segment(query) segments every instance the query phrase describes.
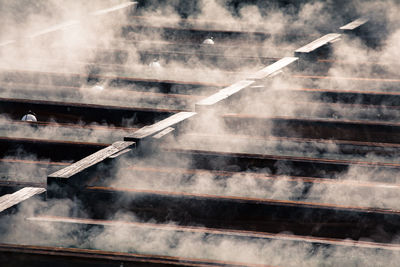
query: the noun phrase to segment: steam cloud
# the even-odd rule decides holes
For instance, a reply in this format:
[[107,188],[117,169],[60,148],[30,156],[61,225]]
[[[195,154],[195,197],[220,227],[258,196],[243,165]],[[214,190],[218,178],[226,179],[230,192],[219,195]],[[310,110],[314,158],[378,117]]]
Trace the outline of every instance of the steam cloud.
[[[256,141],[237,137],[229,142],[234,135],[219,117],[220,112],[236,112],[242,114],[261,114],[266,117],[281,116],[359,120],[381,120],[396,123],[399,113],[396,109],[367,106],[355,109],[342,105],[326,105],[308,96],[300,96],[286,89],[307,88],[322,88],[338,90],[370,90],[397,91],[397,81],[375,82],[342,79],[352,77],[397,77],[400,33],[397,15],[400,9],[396,1],[347,1],[343,16],[338,16],[333,1],[313,1],[294,7],[282,8],[271,3],[263,6],[243,5],[233,11],[228,1],[203,0],[197,5],[186,3],[174,7],[174,3],[156,8],[152,6],[139,10],[149,26],[178,26],[181,22],[180,10],[187,18],[187,23],[196,20],[207,30],[220,29],[271,33],[271,37],[252,45],[256,38],[241,41],[237,47],[224,40],[215,39],[215,47],[222,46],[221,55],[233,58],[242,56],[244,52],[262,57],[276,57],[291,56],[295,49],[329,32],[335,32],[351,18],[364,15],[383,23],[379,44],[369,44],[358,38],[345,37],[335,45],[327,74],[333,79],[310,80],[294,78],[295,71],[285,70],[284,74],[264,82],[262,90],[248,91],[233,103],[205,118],[194,123],[182,137],[166,142],[165,146],[215,149],[219,151],[303,155],[373,162],[400,162],[398,155],[388,158],[371,153],[366,155],[341,155],[336,143],[306,143],[270,140],[270,128]],[[125,40],[120,39],[119,26],[136,22],[124,16],[110,16],[103,20],[86,20],[86,13],[120,3],[117,1],[96,1],[74,2],[53,0],[29,1],[5,1],[0,1],[0,13],[3,22],[0,26],[0,53],[2,57],[1,70],[17,69],[88,74],[114,75],[223,84],[231,84],[244,78],[264,66],[261,61],[234,69],[222,69],[193,56],[188,61],[160,59],[161,69],[156,72],[140,55],[140,51],[149,50],[159,42],[187,44],[185,40],[175,40],[158,31],[129,32]],[[35,201],[22,204],[18,213],[0,218],[0,241],[6,243],[80,247],[109,250],[289,266],[350,265],[374,266],[379,265],[395,266],[399,260],[399,255],[388,251],[319,246],[291,241],[251,239],[186,232],[153,230],[124,226],[85,229],[75,224],[36,223],[25,219],[40,214],[82,217],[88,216],[78,203],[69,200]],[[207,171],[190,172],[192,159],[159,158],[155,155],[147,159],[131,158],[117,160],[112,168],[115,175],[105,182],[107,186],[260,198],[284,200],[299,200],[320,203],[400,209],[398,179],[395,171],[379,167],[366,169],[355,165],[333,178],[344,183],[315,183],[305,195],[306,182],[284,175],[272,176],[269,169],[238,171],[236,166],[230,166],[231,172],[223,176]],[[192,110],[195,102],[204,92],[194,92],[199,97],[189,100],[180,100],[154,95],[152,100],[144,91],[159,93],[159,88],[142,89],[135,85],[117,87],[105,79],[93,84],[84,79],[70,82],[68,86],[76,88],[68,91],[44,73],[40,79],[29,81],[30,88],[19,86],[27,82],[17,78],[2,82],[1,96],[6,97],[110,105],[166,108],[178,105],[183,110]],[[8,116],[0,116],[1,131],[5,136],[24,137],[29,136],[57,140],[80,140],[110,143],[126,135],[126,129],[110,130],[113,125],[101,125],[105,130],[93,130],[98,124],[79,129],[64,127],[33,128],[29,126],[16,126]],[[44,181],[51,168],[47,166],[17,168],[11,164],[2,164],[2,179],[8,179],[17,173],[22,181]],[[158,172],[139,171],[160,161],[179,166],[183,173],[165,171],[160,167]],[[41,37],[29,38],[32,34],[48,27],[68,22],[72,24],[62,31]],[[110,64],[101,55],[106,51],[118,50],[125,52],[123,59]],[[115,214],[111,217],[117,221],[137,221],[134,214]],[[218,135],[224,142],[212,142],[199,134]],[[371,181],[380,183],[373,190],[360,184]],[[92,91],[94,85],[105,87],[101,92]],[[86,22],[79,26],[72,23],[78,20]],[[27,155],[26,159],[35,159],[35,155]],[[126,127],[135,127],[131,121]],[[254,98],[262,99],[258,104]]]

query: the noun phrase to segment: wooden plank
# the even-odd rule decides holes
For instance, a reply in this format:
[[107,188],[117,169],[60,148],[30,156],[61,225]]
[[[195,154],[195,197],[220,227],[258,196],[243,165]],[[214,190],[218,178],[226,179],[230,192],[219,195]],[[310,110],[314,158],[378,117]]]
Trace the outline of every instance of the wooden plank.
[[[70,247],[66,248],[65,247],[22,245],[0,243],[0,266],[10,266],[11,262],[13,266],[101,266],[105,267],[126,266],[144,266],[153,267],[158,266],[163,267],[167,266],[218,267],[256,267],[257,265],[240,262],[224,261],[214,260],[199,258],[189,258],[152,254],[145,254],[88,249]],[[37,263],[36,265],[32,265],[32,263]],[[269,266],[261,265],[265,267]]]
[[95,16],[102,15],[113,12],[118,11],[124,9],[128,7],[132,7],[132,8],[136,6],[137,2],[127,2],[125,3],[124,3],[114,6],[113,7],[100,10],[90,13],[90,15]]
[[367,23],[370,20],[367,18],[361,17],[339,28],[344,31],[351,31],[356,29]]
[[223,117],[227,129],[238,134],[245,134],[260,135],[265,135],[266,125],[270,125],[272,130],[267,131],[269,135],[277,136],[314,138],[325,139],[346,140],[368,142],[393,143],[400,144],[400,123],[376,121],[356,120],[341,120],[313,118],[302,118],[285,116],[279,117],[258,116],[242,114],[225,114]]
[[324,244],[328,245],[363,248],[382,249],[386,249],[396,251],[400,251],[400,244],[394,244],[380,243],[368,241],[360,241],[345,239],[341,239],[323,238],[311,236],[298,236],[293,234],[260,232],[248,230],[241,230],[217,228],[210,228],[199,226],[191,226],[149,223],[125,221],[105,220],[81,218],[62,217],[41,215],[42,216],[31,217],[27,218],[28,221],[53,223],[76,224],[91,226],[98,225],[112,227],[121,227],[121,225],[127,227],[156,230],[173,231],[199,233],[203,233],[213,235],[217,235],[239,237],[276,240],[302,242]]
[[[134,108],[134,104],[131,105],[119,106],[73,102],[68,102],[41,100],[36,100],[30,95],[26,95],[30,99],[14,98],[4,98],[0,97],[0,112],[3,114],[7,113],[11,111],[15,114],[24,114],[28,108],[35,111],[37,114],[41,114],[40,119],[42,121],[47,121],[51,120],[50,117],[57,117],[57,122],[68,123],[72,123],[76,125],[83,121],[89,124],[95,122],[102,125],[104,122],[120,127],[124,119],[135,117],[135,123],[146,125],[153,123],[156,118],[164,118],[175,113],[182,111],[182,109],[174,109],[153,107],[140,107],[140,101],[137,101],[138,106]],[[132,133],[134,130],[130,129]]]
[[237,93],[255,82],[256,81],[250,80],[242,80],[240,81],[235,83],[230,86],[229,86],[206,98],[200,101],[195,104],[195,110],[197,111],[205,107],[209,107],[214,105],[231,96]]
[[[250,230],[259,232],[280,233],[286,231],[298,235],[312,235],[318,237],[333,237],[342,239],[349,238],[357,240],[363,237],[371,237],[371,241],[391,242],[399,232],[398,225],[400,221],[400,210],[362,206],[341,205],[293,200],[280,200],[264,198],[221,195],[186,192],[175,192],[169,191],[147,190],[132,188],[87,187],[80,196],[84,204],[96,214],[101,214],[104,209],[109,215],[118,211],[122,205],[126,211],[134,212],[139,220],[146,218],[146,222],[153,218],[158,222],[174,221],[178,225],[200,225],[210,228],[226,228],[238,230]],[[381,227],[389,230],[381,235],[375,235]],[[120,206],[116,206],[109,200],[119,199]],[[98,219],[106,219],[106,216],[99,215]],[[96,200],[96,207],[89,204]]]
[[[55,32],[69,28],[69,27],[78,25],[84,21],[81,20],[70,20],[56,25],[34,33],[28,36],[28,38],[35,38],[39,36],[46,35],[44,34]],[[128,7],[133,7],[138,3],[136,2],[128,2],[126,3],[120,4],[112,7],[96,11],[89,13],[89,15],[94,16],[104,15],[112,12],[117,11],[124,9]]]
[[[91,186],[84,189],[88,192],[107,192],[113,194],[121,194],[154,195],[170,196],[182,199],[186,198],[194,201],[203,199],[208,200],[215,200],[219,201],[223,200],[234,203],[251,203],[257,205],[266,205],[283,208],[286,207],[291,207],[309,209],[323,209],[332,212],[354,212],[367,215],[374,214],[389,215],[400,216],[400,210],[388,208],[378,208],[366,206],[356,206],[336,204],[293,200],[285,200],[256,197],[247,197],[227,195],[220,195],[200,193],[153,190],[140,189],[121,187],[113,187]],[[289,213],[282,216],[291,216]]]
[[153,136],[154,139],[160,139],[165,136],[169,134],[170,133],[176,129],[173,129],[175,128],[169,127],[164,130]]
[[310,53],[321,47],[330,43],[334,41],[340,37],[341,35],[342,34],[333,33],[329,33],[331,34],[327,34],[320,38],[300,48],[295,51],[295,53]]
[[49,175],[47,179],[67,179],[77,174],[94,165],[99,163],[107,158],[124,150],[128,148],[133,148],[136,142],[130,142],[118,141],[107,147],[83,159],[78,161],[73,164],[62,169]]
[[0,212],[1,212],[22,202],[34,196],[45,192],[46,190],[45,188],[31,187],[26,187],[12,194],[8,194],[0,197]]
[[298,58],[296,57],[284,57],[276,62],[251,75],[248,79],[251,80],[257,80],[264,79],[272,75],[285,67],[298,60]]
[[[300,182],[305,184],[303,185],[318,186],[323,185],[327,187],[332,186],[345,186],[350,188],[354,188],[354,190],[363,190],[367,188],[385,191],[390,191],[392,190],[398,192],[400,189],[400,183],[395,183],[395,184],[379,180],[380,181],[368,181],[362,182],[355,180],[342,180],[318,177],[306,176],[289,176],[280,174],[260,173],[248,172],[245,174],[246,178],[247,178],[263,182],[276,181],[284,181],[290,184],[296,185]],[[197,169],[187,169],[181,166],[168,166],[170,167],[152,165],[140,166],[135,165],[122,168],[123,171],[130,171],[133,173],[140,175],[153,175],[153,177],[165,174],[170,175],[174,175],[174,177],[182,177],[186,175],[195,175],[200,178],[203,177],[218,177],[222,180],[228,179],[235,175],[243,175],[238,171]],[[13,182],[8,184],[4,183],[5,184],[0,183],[0,186],[16,187],[20,185],[20,182]],[[298,198],[298,200],[305,200],[302,198]],[[90,186],[95,186],[95,184],[91,184]],[[245,197],[247,195],[241,195]]]
[[152,125],[148,126],[146,126],[138,130],[131,135],[125,137],[124,140],[127,141],[133,141],[137,142],[146,138],[153,136],[169,127],[176,125],[181,122],[197,114],[198,113],[192,112],[180,112],[178,113],[173,115]]
[[34,38],[43,35],[61,30],[64,30],[72,26],[75,26],[79,24],[81,22],[77,20],[70,20],[56,25],[49,28],[44,29],[34,33],[28,36],[28,38]]
[[208,87],[225,87],[230,85],[228,83],[206,82],[194,79],[182,79],[178,80],[166,79],[151,78],[135,77],[128,74],[107,74],[89,75],[75,72],[57,71],[53,69],[39,70],[27,67],[17,68],[11,68],[8,66],[0,65],[0,70],[3,75],[10,75],[7,78],[16,83],[24,83],[21,80],[22,75],[28,75],[28,77],[35,77],[41,75],[54,77],[56,79],[61,78],[67,81],[65,85],[71,87],[79,87],[82,79],[93,78],[93,79],[112,80],[123,82],[136,83],[148,85],[157,84],[167,84],[181,86],[187,88],[184,86],[199,88]]
[[126,149],[125,149],[108,157],[108,158],[113,159],[118,157],[124,154],[132,151],[133,150],[128,148]]

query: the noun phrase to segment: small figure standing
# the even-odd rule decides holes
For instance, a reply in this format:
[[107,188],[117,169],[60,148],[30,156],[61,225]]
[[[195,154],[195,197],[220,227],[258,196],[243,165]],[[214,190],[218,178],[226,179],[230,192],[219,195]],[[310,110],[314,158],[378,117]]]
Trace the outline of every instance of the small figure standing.
[[203,41],[203,44],[214,45],[214,38],[212,37],[210,37],[206,39]]
[[159,59],[155,59],[149,64],[149,68],[150,67],[156,70],[161,69],[161,65],[159,61],[157,60]]
[[28,113],[23,116],[21,120],[24,121],[37,122],[36,114],[30,110],[29,109]]

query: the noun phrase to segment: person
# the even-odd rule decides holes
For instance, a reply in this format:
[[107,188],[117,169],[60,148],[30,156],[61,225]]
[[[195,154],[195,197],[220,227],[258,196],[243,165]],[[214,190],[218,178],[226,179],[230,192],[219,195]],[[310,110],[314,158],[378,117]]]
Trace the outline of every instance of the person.
[[212,37],[210,37],[206,39],[203,41],[203,44],[213,45],[214,44],[214,40],[213,39],[215,38]]
[[24,121],[37,122],[36,114],[30,110],[29,109],[28,113],[23,116],[21,120]]
[[161,69],[161,65],[157,58],[156,58],[149,64],[149,68],[150,67],[154,69]]

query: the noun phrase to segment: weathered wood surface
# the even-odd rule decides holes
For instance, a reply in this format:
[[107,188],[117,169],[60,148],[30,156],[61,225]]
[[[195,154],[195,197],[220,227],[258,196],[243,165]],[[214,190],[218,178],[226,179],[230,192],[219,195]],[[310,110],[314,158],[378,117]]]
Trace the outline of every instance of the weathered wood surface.
[[347,31],[351,31],[356,29],[360,27],[369,21],[369,19],[364,17],[361,17],[339,28],[342,30]]
[[[149,190],[142,190],[130,188],[87,187],[81,195],[82,203],[91,203],[96,202],[97,206],[84,206],[100,219],[106,219],[109,214],[116,214],[123,206],[125,211],[134,212],[139,220],[144,219],[154,218],[157,223],[166,223],[172,221],[179,225],[200,225],[211,228],[226,228],[238,230],[246,230],[250,229],[257,232],[274,233],[290,232],[296,235],[322,237],[333,237],[342,239],[351,238],[356,240],[367,237],[376,242],[392,242],[399,232],[398,225],[400,221],[400,210],[385,209],[362,206],[352,206],[291,200],[281,200],[253,197],[244,197],[186,192],[180,192]],[[375,235],[380,228],[388,229],[386,233]]]
[[223,200],[240,203],[253,203],[256,205],[266,205],[284,207],[288,207],[322,209],[333,211],[357,212],[367,214],[375,213],[378,214],[386,214],[400,216],[400,210],[385,208],[378,208],[362,206],[355,206],[324,203],[290,200],[280,200],[267,198],[234,196],[228,195],[218,195],[198,193],[155,190],[151,190],[117,187],[108,187],[92,186],[85,189],[88,192],[108,192],[112,194],[125,194],[160,195],[171,196],[181,198],[189,198],[195,200],[206,199],[219,200]]
[[310,53],[325,45],[329,44],[329,43],[334,41],[340,37],[341,35],[342,34],[333,33],[329,33],[331,34],[327,34],[320,38],[300,48],[295,51],[296,55],[298,53]]
[[38,216],[27,218],[27,220],[35,222],[60,223],[71,224],[78,224],[90,226],[101,225],[101,226],[118,227],[122,225],[126,227],[170,231],[177,231],[199,233],[203,233],[213,235],[218,235],[249,238],[266,239],[301,242],[314,243],[339,246],[380,249],[386,249],[396,251],[400,251],[400,244],[388,244],[366,241],[360,241],[345,239],[346,240],[314,237],[312,236],[298,236],[290,234],[284,234],[280,233],[276,234],[244,230],[211,228],[196,226],[188,226],[165,224],[146,223],[138,222],[93,219],[50,216]]
[[80,124],[80,122],[86,122],[90,124],[94,122],[101,124],[107,123],[118,127],[123,126],[123,120],[135,117],[135,122],[141,126],[153,123],[155,121],[181,111],[183,109],[171,109],[167,106],[163,108],[156,107],[152,108],[151,105],[140,107],[141,103],[149,100],[137,101],[139,107],[134,107],[134,102],[129,106],[127,101],[125,106],[120,106],[89,103],[69,102],[42,100],[36,100],[27,95],[31,99],[5,98],[0,97],[0,114],[9,114],[19,121],[21,116],[16,117],[16,114],[25,114],[28,109],[34,110],[39,115],[39,121],[51,121],[55,118],[58,123],[69,123]]
[[61,30],[64,30],[72,26],[75,26],[79,24],[81,22],[77,20],[70,20],[45,29],[39,31],[32,34],[27,37],[30,38],[34,38],[43,35]]
[[[278,117],[259,116],[244,114],[224,114],[223,117],[226,128],[238,134],[252,134],[263,135],[267,133],[274,136],[288,137],[330,139],[368,142],[391,143],[400,143],[400,123],[376,121],[336,119],[311,118],[303,118],[286,116]],[[264,131],[267,127],[268,132]]]
[[[46,34],[55,32],[67,29],[72,26],[76,26],[82,23],[82,21],[78,20],[69,20],[42,30],[33,33],[27,36],[27,38],[34,38],[45,35]],[[96,11],[89,13],[89,15],[94,16],[96,16],[108,14],[116,11],[125,9],[129,7],[133,7],[136,6],[137,2],[127,2],[122,4],[121,4],[108,8]],[[14,43],[17,41],[13,40],[9,40],[11,41],[4,42],[5,45]]]
[[136,6],[137,2],[128,2],[124,3],[114,6],[113,7],[100,10],[90,13],[90,15],[94,16],[103,15],[109,13],[116,12],[114,11],[119,11],[125,9],[129,7],[133,8]]
[[256,81],[248,80],[242,80],[240,81],[235,83],[230,86],[229,86],[206,98],[200,101],[195,104],[196,108],[196,111],[205,107],[207,107],[212,106],[225,99],[237,93],[255,82]]
[[216,93],[196,103],[195,106],[196,111],[200,111],[205,108],[210,107],[217,104],[233,95],[238,93],[252,84],[257,80],[263,79],[268,77],[279,71],[290,64],[299,59],[295,57],[284,57],[276,62],[251,75],[248,79],[242,80],[235,83],[227,87],[222,89]]
[[123,155],[123,154],[131,152],[132,150],[131,148],[127,148],[127,149],[122,150],[108,157],[108,158],[113,159]]
[[71,165],[49,175],[48,178],[51,179],[67,179],[98,163],[115,154],[119,153],[125,149],[132,148],[135,144],[135,142],[130,142],[118,141],[107,147],[93,154],[78,161]]
[[181,122],[197,114],[198,113],[192,112],[180,112],[178,113],[173,115],[152,125],[146,126],[133,133],[133,134],[125,137],[124,140],[127,141],[133,141],[137,142],[144,139],[152,136],[164,130],[169,127],[176,125]]
[[[242,172],[251,169],[255,169],[268,168],[269,173],[273,175],[296,176],[320,178],[333,179],[344,174],[354,168],[362,172],[375,171],[385,173],[394,173],[400,170],[400,164],[395,162],[378,162],[364,161],[359,159],[353,160],[349,158],[345,159],[341,159],[337,157],[319,157],[316,155],[281,155],[278,153],[251,153],[222,150],[222,149],[210,151],[206,149],[175,148],[164,147],[158,154],[159,157],[190,158],[192,165],[199,169],[208,170],[230,171],[234,165],[236,172]],[[383,179],[379,176],[374,176],[368,177],[368,182],[374,182],[397,183],[395,176],[389,175]],[[292,167],[284,169],[278,166],[291,166]]]
[[10,262],[14,266],[30,266],[34,267],[51,266],[71,266],[76,267],[99,266],[108,267],[123,266],[146,266],[150,267],[181,266],[188,266],[231,267],[255,267],[255,264],[248,264],[241,262],[223,261],[195,258],[197,259],[172,256],[133,253],[88,249],[43,246],[22,245],[8,244],[0,243],[0,266],[10,266]]
[[45,192],[47,190],[44,188],[30,187],[26,187],[12,194],[7,194],[0,197],[0,212],[1,212],[22,202],[34,196]]
[[278,71],[281,70],[292,63],[298,60],[298,58],[296,57],[285,57],[270,65],[255,73],[248,77],[249,80],[257,80],[264,79],[272,75]]
[[169,134],[170,133],[176,129],[173,129],[175,128],[169,127],[164,130],[153,136],[154,139],[160,139],[165,136]]

